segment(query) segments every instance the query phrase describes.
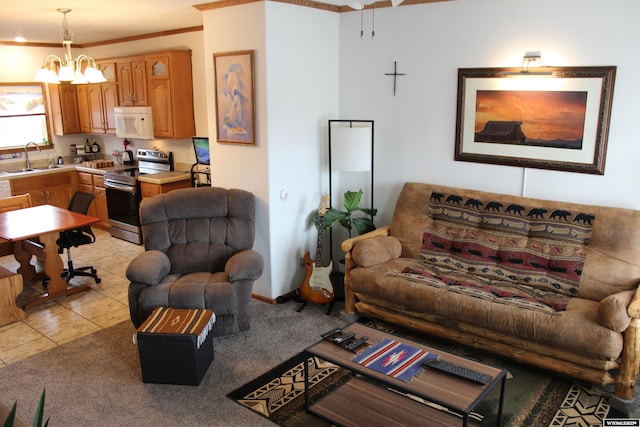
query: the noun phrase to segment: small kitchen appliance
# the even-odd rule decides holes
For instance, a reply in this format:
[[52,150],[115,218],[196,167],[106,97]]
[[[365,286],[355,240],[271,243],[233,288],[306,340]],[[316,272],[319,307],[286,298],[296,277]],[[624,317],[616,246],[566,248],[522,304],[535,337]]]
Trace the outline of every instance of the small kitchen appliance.
[[141,139],[154,139],[152,107],[115,107],[114,111],[116,126],[116,136],[119,137]]

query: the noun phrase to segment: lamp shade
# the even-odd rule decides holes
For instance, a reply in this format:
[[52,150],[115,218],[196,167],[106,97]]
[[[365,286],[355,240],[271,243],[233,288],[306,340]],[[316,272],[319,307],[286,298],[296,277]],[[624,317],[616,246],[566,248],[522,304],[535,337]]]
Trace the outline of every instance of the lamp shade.
[[58,73],[58,79],[63,82],[70,82],[74,80],[75,78],[75,74],[74,70],[71,66],[67,65],[63,65],[60,69]]
[[372,154],[372,127],[357,127],[335,126],[331,128],[331,166],[332,170],[359,172],[371,170]]

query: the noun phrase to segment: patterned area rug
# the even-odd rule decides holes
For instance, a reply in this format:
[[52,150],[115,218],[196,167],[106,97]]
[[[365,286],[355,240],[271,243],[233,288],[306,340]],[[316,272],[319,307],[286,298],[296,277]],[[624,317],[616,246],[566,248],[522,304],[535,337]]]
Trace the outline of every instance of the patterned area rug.
[[[530,368],[458,347],[442,341],[427,340],[422,336],[420,340],[432,346],[464,356],[474,358],[493,365],[503,367],[509,371],[502,425],[514,427],[534,426],[549,427],[587,426],[600,427],[607,416],[612,416],[606,397],[592,391],[590,386],[583,387],[569,380]],[[302,355],[297,355],[228,395],[231,399],[282,426],[331,426],[326,422],[304,411],[304,360]],[[308,360],[312,399],[324,395],[349,379],[349,372],[321,359],[313,358]],[[498,392],[489,394],[477,408],[478,417],[473,421],[476,426],[495,426]],[[405,331],[392,330],[403,336]]]

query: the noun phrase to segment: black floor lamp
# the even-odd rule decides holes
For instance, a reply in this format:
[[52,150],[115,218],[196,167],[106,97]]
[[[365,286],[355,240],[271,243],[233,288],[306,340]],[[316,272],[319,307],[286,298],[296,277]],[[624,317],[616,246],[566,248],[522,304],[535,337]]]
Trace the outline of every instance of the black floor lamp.
[[[339,200],[340,194],[334,194],[338,189],[334,189],[334,173],[349,172],[366,172],[370,173],[369,194],[370,206],[373,210],[374,190],[374,120],[357,120],[328,120],[329,136],[329,189],[332,206],[334,200]],[[330,256],[333,261],[333,233],[330,229]]]

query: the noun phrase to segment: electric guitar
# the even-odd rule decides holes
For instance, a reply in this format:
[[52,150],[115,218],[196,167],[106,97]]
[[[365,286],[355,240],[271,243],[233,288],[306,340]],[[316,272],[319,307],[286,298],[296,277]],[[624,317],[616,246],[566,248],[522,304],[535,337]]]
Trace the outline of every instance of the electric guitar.
[[330,276],[333,266],[331,260],[327,267],[322,267],[321,263],[322,253],[322,247],[324,235],[324,214],[326,213],[329,196],[325,195],[322,199],[317,210],[318,214],[318,230],[315,263],[311,260],[309,252],[305,252],[304,263],[306,271],[305,277],[299,291],[302,298],[305,302],[319,304],[325,304],[331,302],[334,297],[334,291]]

